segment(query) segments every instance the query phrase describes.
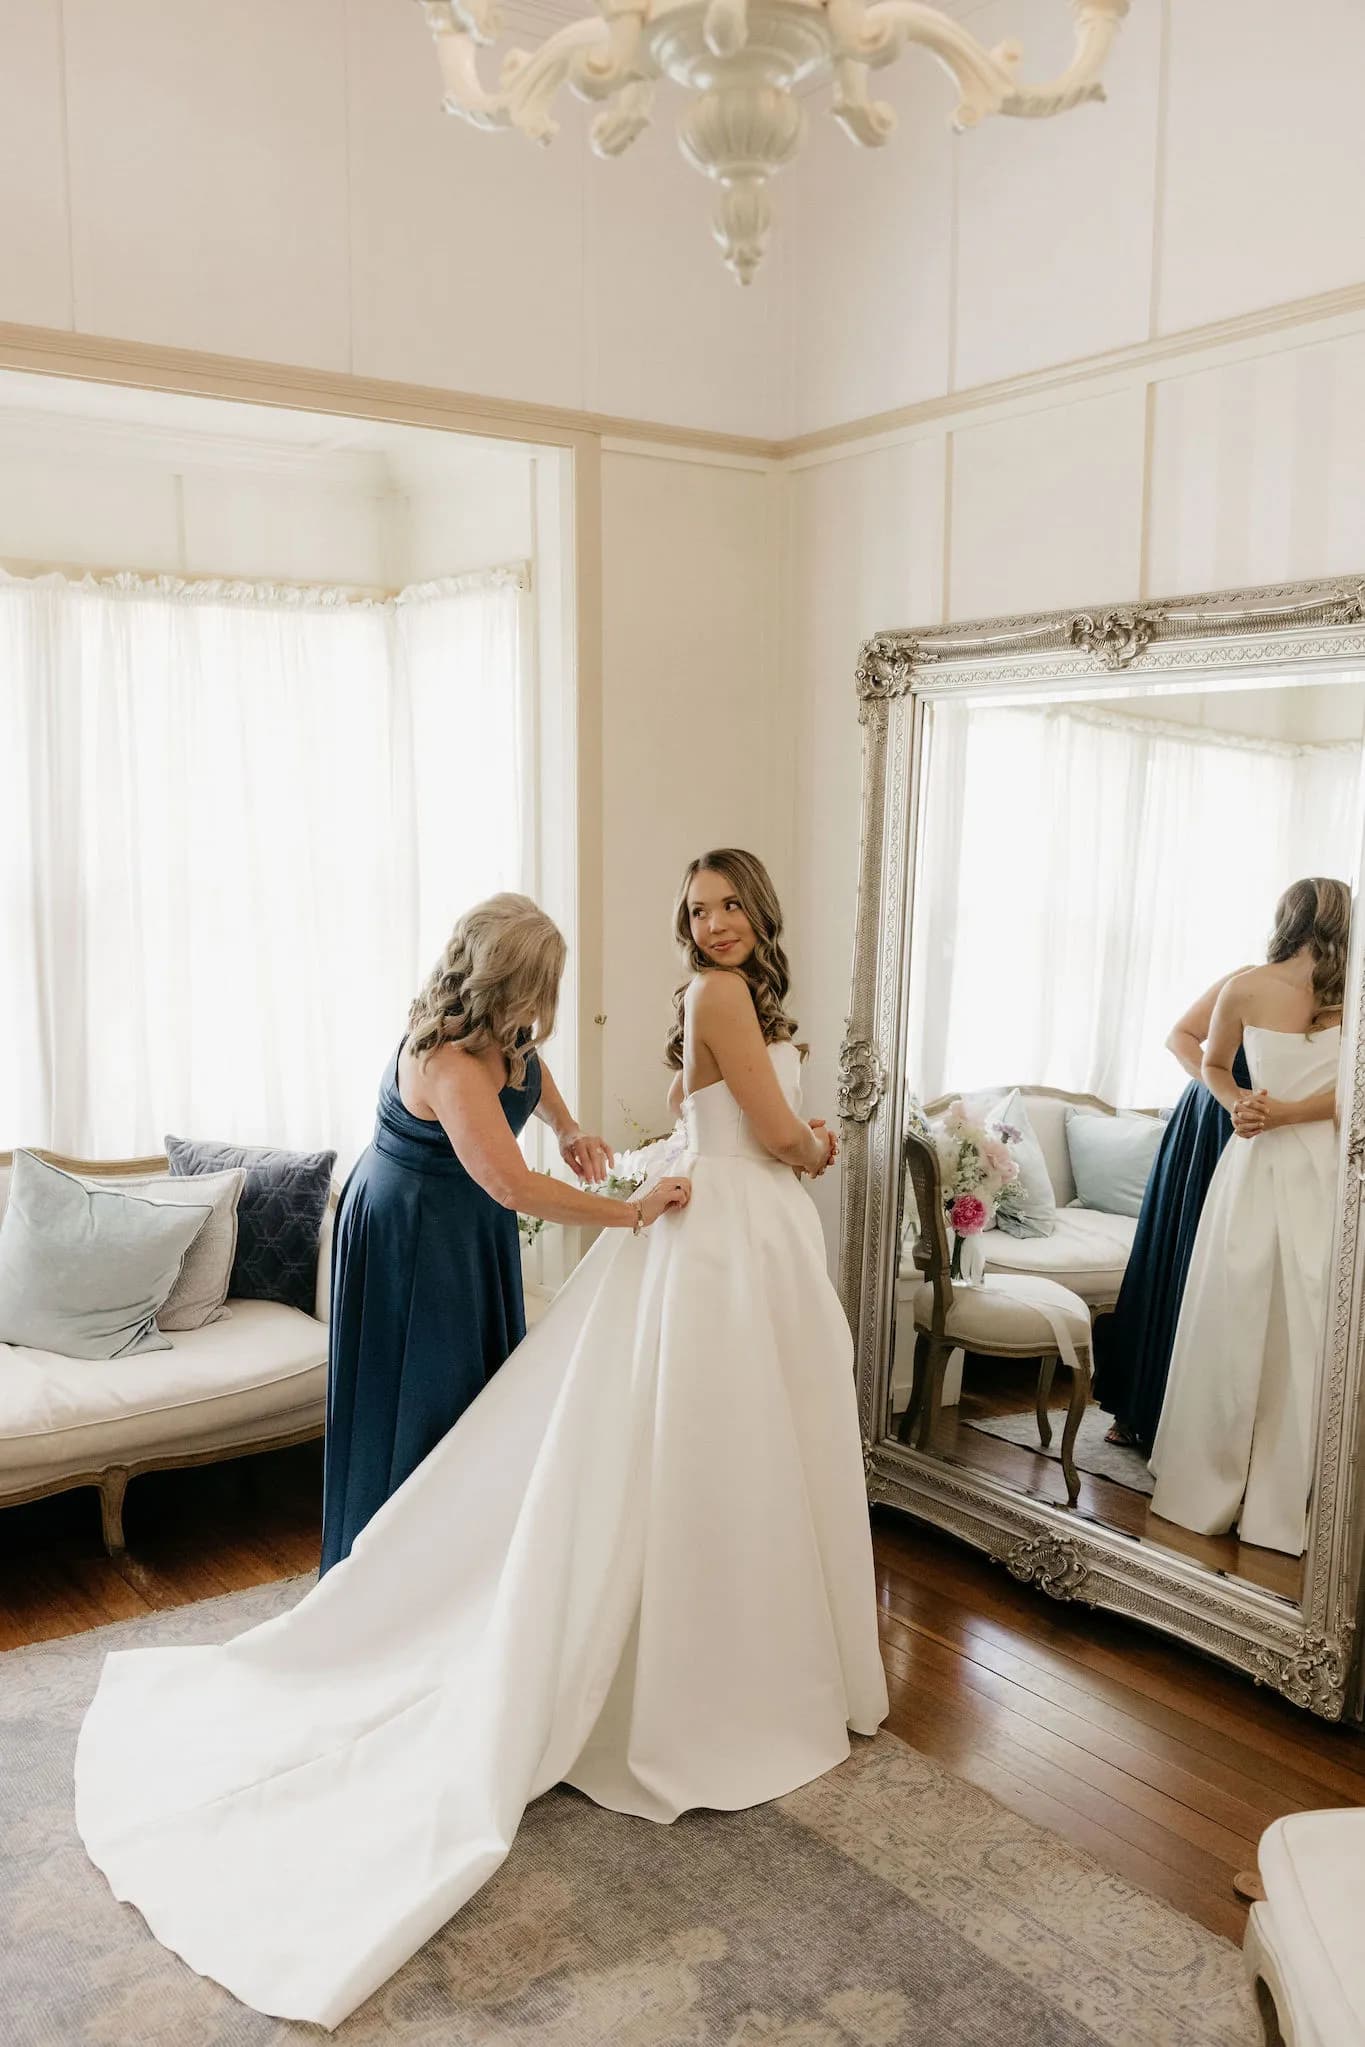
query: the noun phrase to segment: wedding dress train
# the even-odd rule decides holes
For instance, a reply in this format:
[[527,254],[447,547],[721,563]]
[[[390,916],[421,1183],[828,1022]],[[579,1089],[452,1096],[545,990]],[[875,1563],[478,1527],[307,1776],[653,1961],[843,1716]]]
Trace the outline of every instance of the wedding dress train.
[[[290,1612],[222,1646],[111,1654],[80,1736],[76,1765],[76,1821],[92,1859],[168,1948],[264,2013],[334,2027],[455,1913],[504,1860],[527,1802],[564,1780],[611,1809],[666,1823],[690,1807],[740,1808],[785,1794],[848,1756],[848,1728],[871,1735],[887,1712],[848,1328],[828,1279],[817,1213],[802,1185],[758,1145],[721,1082],[690,1097],[685,1112],[693,1202],[640,1237],[605,1232],[531,1334],[452,1431],[366,1527],[351,1552]],[[799,1095],[799,1054],[784,1044],[772,1056],[790,1099]]]
[[[1208,1188],[1186,1282],[1166,1393],[1149,1466],[1157,1479],[1152,1504],[1155,1514],[1201,1534],[1218,1534],[1237,1526],[1242,1541],[1297,1556],[1303,1552],[1312,1472],[1339,1144],[1331,1119],[1285,1126],[1227,1144]],[[1328,1088],[1337,1079],[1340,1028],[1309,1036],[1247,1026],[1243,1037],[1253,1085],[1283,1099],[1299,1100]]]

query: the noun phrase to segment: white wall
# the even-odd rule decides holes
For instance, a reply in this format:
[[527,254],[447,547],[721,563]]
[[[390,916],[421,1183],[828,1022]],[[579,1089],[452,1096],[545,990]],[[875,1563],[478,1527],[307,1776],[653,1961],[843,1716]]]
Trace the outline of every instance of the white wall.
[[532,506],[537,453],[527,446],[365,422],[347,422],[226,402],[130,391],[0,371],[0,561],[182,574],[346,583],[388,587],[530,559],[536,551]]
[[[870,415],[1358,282],[1365,236],[1365,125],[1359,120],[1357,83],[1365,62],[1365,12],[1352,0],[1323,0],[1302,18],[1273,0],[1135,0],[1107,68],[1108,101],[1047,121],[993,119],[961,137],[948,132],[954,89],[937,67],[912,51],[875,83],[899,113],[899,128],[881,152],[857,151],[813,101],[813,135],[798,170],[796,427],[799,432]],[[1008,35],[1023,44],[1026,75],[1050,73],[1066,60],[1072,11],[1059,0],[990,0],[956,10],[988,46]]]
[[587,149],[584,108],[567,96],[560,140],[542,151],[514,135],[485,135],[442,113],[436,59],[420,10],[405,0],[238,0],[230,7],[142,0],[0,0],[0,319],[744,433],[780,432],[789,393],[788,279],[781,247],[747,293],[725,273],[709,236],[710,188],[680,157],[672,129],[678,103],[662,95],[659,132],[645,135],[625,161],[599,163]]
[[118,436],[66,435],[59,444],[22,437],[0,422],[0,561],[147,572],[381,585],[390,566],[386,529],[387,488],[371,474],[372,462],[336,459],[306,467],[280,451],[265,452],[253,465],[224,465],[185,446],[153,452],[144,433],[131,448]]
[[[812,987],[813,1086],[828,1099],[846,1010],[855,898],[861,749],[852,676],[860,643],[874,630],[1056,607],[1093,605],[1365,570],[1365,315],[1362,311],[1116,373],[1097,389],[1079,373],[1073,388],[1020,397],[797,462],[788,475],[784,669],[798,727],[796,809],[821,821],[799,844],[796,881],[798,965]],[[836,1228],[837,1194],[830,1175],[820,1194],[828,1229]]]
[[772,480],[761,468],[608,451],[603,469],[603,807],[604,1103],[609,1135],[620,1142],[626,1111],[652,1132],[666,1126],[663,1049],[680,969],[670,930],[677,884],[689,859],[715,845],[745,845],[765,859],[789,900],[795,876],[790,796],[794,726],[778,672],[775,614],[777,538]]

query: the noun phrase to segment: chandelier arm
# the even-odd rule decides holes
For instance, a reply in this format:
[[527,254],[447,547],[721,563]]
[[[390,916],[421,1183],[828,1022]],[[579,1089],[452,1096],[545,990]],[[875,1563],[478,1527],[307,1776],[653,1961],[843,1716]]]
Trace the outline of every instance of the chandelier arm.
[[1017,45],[1007,42],[990,51],[960,23],[920,0],[829,0],[830,25],[837,54],[878,69],[898,58],[908,41],[926,48],[956,82],[962,97],[953,117],[955,126],[966,129],[992,113],[1043,119],[1103,96],[1100,74],[1130,0],[1071,0],[1077,33],[1071,64],[1055,78],[1041,85],[1019,84],[1014,72],[1021,54]]
[[602,158],[621,155],[649,124],[652,114],[655,89],[653,81],[637,80],[622,87],[607,108],[595,117],[590,132],[593,151]]
[[846,56],[834,59],[832,78],[832,114],[854,141],[866,147],[881,147],[890,137],[896,126],[896,112],[888,102],[870,100],[868,91],[869,69],[867,63]]
[[[584,98],[603,99],[638,80],[639,14],[618,12],[609,21],[594,16],[565,25],[534,52],[512,49],[505,58],[497,91],[487,90],[480,77],[474,38],[458,27],[440,32],[435,41],[447,109],[484,128],[514,128],[536,142],[550,142],[559,130],[550,110],[555,95],[566,84]],[[643,124],[635,108],[622,119],[625,126],[636,119],[635,134]]]

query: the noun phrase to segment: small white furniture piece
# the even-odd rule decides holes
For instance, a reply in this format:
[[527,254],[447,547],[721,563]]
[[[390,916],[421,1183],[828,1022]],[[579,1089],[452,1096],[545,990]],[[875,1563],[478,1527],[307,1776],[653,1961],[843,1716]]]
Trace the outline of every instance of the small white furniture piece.
[[1257,1857],[1266,1899],[1251,1908],[1244,1943],[1244,1957],[1268,2047],[1365,2047],[1365,1807],[1294,1813],[1273,1823],[1261,1837]]
[[911,1397],[899,1428],[900,1441],[928,1448],[942,1401],[944,1372],[954,1349],[981,1355],[1041,1360],[1035,1402],[1040,1441],[1045,1448],[1052,1442],[1048,1399],[1057,1364],[1066,1362],[1057,1331],[1064,1329],[1077,1364],[1059,1453],[1070,1505],[1075,1506],[1081,1486],[1074,1458],[1074,1442],[1089,1399],[1092,1367],[1092,1324],[1090,1306],[1076,1293],[1046,1277],[1012,1278],[989,1272],[978,1286],[955,1286],[951,1277],[939,1164],[933,1145],[912,1131],[905,1138],[906,1165],[918,1221],[914,1284],[902,1280],[898,1293],[913,1318],[916,1336]]
[[[228,1299],[226,1319],[172,1336],[172,1348],[108,1361],[77,1360],[21,1346],[0,1344],[0,1507],[78,1487],[94,1487],[100,1492],[104,1541],[111,1555],[124,1547],[122,1512],[127,1482],[141,1473],[220,1461],[300,1443],[322,1435],[325,1417],[331,1237],[337,1194],[334,1187],[322,1228],[312,1314],[274,1302]],[[131,1183],[169,1170],[165,1157],[93,1162],[40,1153],[65,1171]],[[8,1195],[12,1154],[0,1153],[0,1218]]]

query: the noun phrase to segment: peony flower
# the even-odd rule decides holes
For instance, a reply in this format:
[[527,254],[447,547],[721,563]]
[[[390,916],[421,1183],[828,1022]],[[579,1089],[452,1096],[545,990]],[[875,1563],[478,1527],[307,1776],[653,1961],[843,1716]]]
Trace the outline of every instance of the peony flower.
[[980,1233],[985,1230],[989,1219],[989,1212],[985,1203],[973,1194],[962,1194],[954,1201],[949,1211],[949,1220],[956,1233],[963,1236]]

